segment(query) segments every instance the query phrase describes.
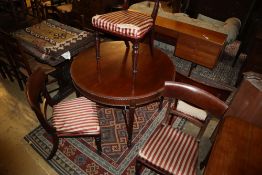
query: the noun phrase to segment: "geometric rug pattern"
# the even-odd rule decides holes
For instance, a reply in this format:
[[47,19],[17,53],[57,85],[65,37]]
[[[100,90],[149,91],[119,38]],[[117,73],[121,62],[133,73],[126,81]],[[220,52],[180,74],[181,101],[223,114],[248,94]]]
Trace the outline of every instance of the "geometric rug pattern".
[[[97,175],[130,175],[134,174],[135,160],[138,151],[161,123],[163,119],[165,111],[165,106],[159,113],[158,108],[158,103],[153,103],[136,109],[133,131],[132,147],[127,149],[127,135],[125,121],[121,109],[106,108],[102,108],[98,110],[102,136],[102,154],[101,156],[96,153],[96,148],[93,138],[70,138],[60,139],[59,149],[53,159],[47,162],[58,172],[56,173],[64,175],[70,174]],[[218,62],[214,69],[211,70],[198,65],[195,69],[192,70],[191,76],[197,79],[222,86],[234,87],[236,83],[240,69],[245,59],[245,55],[241,55],[234,67],[231,66],[233,61],[232,56],[233,54],[228,56],[224,55]],[[38,153],[45,158],[48,156],[52,147],[49,136],[46,133],[43,128],[40,126],[24,137]],[[175,63],[176,71],[186,75],[188,73],[191,63],[187,61],[174,56],[174,47],[161,42],[155,41],[155,46],[159,48],[170,57],[171,60]],[[174,127],[181,129],[183,128],[185,121],[177,118],[174,123]],[[155,173],[147,169],[145,169],[142,174],[145,175],[151,175]],[[234,54],[237,48],[235,47],[233,50]]]
[[[239,75],[242,66],[246,59],[246,55],[244,54],[240,54],[239,58],[238,58],[236,63],[233,67],[232,65],[234,60],[234,58],[239,48],[240,43],[236,41],[226,46],[221,57],[219,59],[215,67],[212,69],[207,68],[200,65],[197,65],[192,71],[190,76],[197,79],[202,81],[205,82],[213,84],[218,87],[233,87],[236,85]],[[174,51],[175,47],[171,45],[162,42],[156,41],[155,40],[154,45],[154,46],[158,48],[168,55],[171,60],[173,61],[177,71],[182,74],[187,75],[188,75],[189,69],[190,71],[191,62],[174,56]]]
[[[101,156],[96,153],[96,148],[93,138],[68,138],[60,139],[59,149],[53,159],[47,162],[58,172],[56,173],[64,175],[70,174],[107,175],[129,175],[134,174],[135,162],[135,158],[139,150],[150,136],[162,122],[164,116],[166,105],[159,113],[158,108],[158,103],[153,103],[146,106],[142,107],[136,109],[133,134],[132,147],[127,149],[127,135],[125,123],[121,109],[106,108],[102,108],[98,110],[102,136],[102,154]],[[46,158],[50,152],[52,145],[48,136],[43,128],[40,126],[24,137],[25,139],[42,157]],[[181,125],[182,121],[176,121],[175,124],[177,128]],[[148,170],[145,170],[144,174],[147,174]]]

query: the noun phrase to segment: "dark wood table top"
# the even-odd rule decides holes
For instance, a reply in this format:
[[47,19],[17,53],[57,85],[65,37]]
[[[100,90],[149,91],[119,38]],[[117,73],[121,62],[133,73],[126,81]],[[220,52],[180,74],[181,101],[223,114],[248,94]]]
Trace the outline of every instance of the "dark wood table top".
[[219,132],[211,153],[207,166],[205,170],[205,175],[255,175],[262,174],[262,129],[255,126],[239,118],[235,117],[227,117],[224,122]]
[[144,44],[140,44],[138,60],[138,72],[135,74],[132,73],[132,48],[127,49],[123,41],[116,41],[112,42],[107,42],[101,43],[101,58],[97,63],[95,47],[90,48],[82,52],[74,58],[71,67],[71,77],[77,89],[85,96],[90,99],[103,104],[117,106],[128,106],[134,102],[136,106],[139,105],[145,104],[159,98],[164,86],[164,82],[173,80],[175,72],[175,68],[168,56],[158,49],[154,48],[153,56],[151,56],[149,46]]

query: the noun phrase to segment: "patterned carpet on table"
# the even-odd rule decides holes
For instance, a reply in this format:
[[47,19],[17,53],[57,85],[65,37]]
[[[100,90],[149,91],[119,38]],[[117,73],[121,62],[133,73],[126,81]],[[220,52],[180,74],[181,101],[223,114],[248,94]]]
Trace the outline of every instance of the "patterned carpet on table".
[[[127,149],[127,142],[126,138],[127,134],[123,116],[121,109],[103,108],[99,110],[100,123],[102,130],[102,148],[103,152],[101,157],[96,152],[96,148],[93,138],[72,138],[60,139],[59,149],[53,159],[47,162],[58,172],[56,173],[64,175],[71,174],[102,175],[130,175],[134,173],[135,158],[139,149],[162,121],[165,108],[160,112],[158,112],[158,103],[154,103],[137,109],[135,118],[133,139],[132,141],[133,145],[131,149]],[[52,145],[48,136],[42,127],[38,127],[25,137],[25,139],[41,156],[46,157],[50,152]],[[174,122],[175,127],[182,127],[184,121],[177,119],[175,123]]]

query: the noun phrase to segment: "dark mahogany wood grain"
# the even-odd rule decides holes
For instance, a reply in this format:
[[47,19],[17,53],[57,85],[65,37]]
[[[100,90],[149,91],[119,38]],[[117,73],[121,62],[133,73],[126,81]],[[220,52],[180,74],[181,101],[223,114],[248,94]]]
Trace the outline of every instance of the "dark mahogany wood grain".
[[[218,135],[214,145],[212,149],[211,155],[204,173],[206,175],[220,175],[224,174],[229,175],[255,175],[262,174],[262,168],[261,164],[262,160],[262,129],[255,126],[239,118],[235,117],[226,117],[226,118]],[[249,114],[252,115],[252,113]]]
[[160,34],[161,36],[165,36],[174,40],[176,40],[176,47],[175,54],[179,57],[188,60],[192,62],[206,67],[211,69],[214,68],[223,50],[227,35],[214,31],[184,23],[177,21],[172,20],[158,16],[156,20],[155,29],[156,33]]
[[83,95],[89,99],[101,104],[113,106],[126,107],[130,109],[129,116],[128,132],[129,142],[131,142],[132,136],[132,131],[134,115],[134,111],[137,106],[143,105],[158,100],[160,97],[164,87],[164,82],[173,80],[175,75],[175,68],[171,60],[161,51],[155,48],[153,50],[153,55],[151,55],[150,48],[147,44],[141,44],[139,48],[138,62],[137,66],[138,72],[133,75],[132,68],[132,49],[127,49],[124,42],[118,41],[113,42],[107,42],[101,43],[101,57],[97,62],[96,57],[96,51],[95,47],[90,48],[82,52],[73,60],[70,71],[71,71],[71,76],[77,90]]
[[159,96],[159,94],[163,89],[165,81],[173,80],[175,69],[173,64],[169,58],[158,49],[154,49],[154,55],[152,58],[148,45],[141,44],[139,52],[138,63],[138,71],[134,77],[132,71],[132,60],[131,49],[127,50],[126,49],[124,42],[106,42],[101,44],[101,60],[97,63],[95,53],[95,48],[93,47],[82,52],[73,60],[71,67],[71,74],[73,81],[79,90],[85,95],[93,100],[110,105],[116,105],[125,106],[130,104],[130,100],[135,100],[137,105],[144,104],[145,100],[150,101],[152,96]]

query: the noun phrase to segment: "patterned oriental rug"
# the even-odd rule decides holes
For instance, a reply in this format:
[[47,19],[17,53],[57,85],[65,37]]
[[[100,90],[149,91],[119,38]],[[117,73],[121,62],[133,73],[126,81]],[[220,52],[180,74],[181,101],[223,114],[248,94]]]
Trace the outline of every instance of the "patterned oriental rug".
[[[143,107],[138,108],[136,111],[136,115],[134,125],[134,131],[132,143],[134,145],[129,150],[127,147],[127,134],[124,120],[121,109],[103,108],[99,110],[100,123],[102,130],[102,148],[103,152],[101,156],[96,153],[96,147],[93,138],[72,138],[60,139],[59,149],[53,159],[47,162],[58,172],[56,173],[64,175],[75,174],[100,175],[129,175],[134,174],[135,164],[135,158],[139,150],[149,137],[152,134],[162,121],[165,113],[165,108],[159,112],[158,109],[158,103],[154,103]],[[38,127],[25,137],[25,139],[43,158],[47,157],[52,147],[50,139],[45,131],[42,127]],[[174,123],[178,128],[184,121],[177,119]],[[143,173],[147,174],[148,170]]]
[[[232,66],[234,59],[240,46],[240,42],[239,41],[235,41],[232,43],[227,45],[224,50],[223,53],[218,61],[217,65],[212,69],[209,69],[202,66],[198,65],[192,70],[191,77],[199,80],[203,82],[211,83],[218,87],[232,87],[236,86],[240,71],[244,62],[245,62],[247,55],[245,54],[240,54],[239,58],[237,60],[236,65]],[[156,41],[154,43],[155,47],[157,47],[167,54],[174,63],[178,72],[185,75],[188,75],[189,69],[190,71],[191,62],[188,61],[174,56],[174,46],[162,42]]]

